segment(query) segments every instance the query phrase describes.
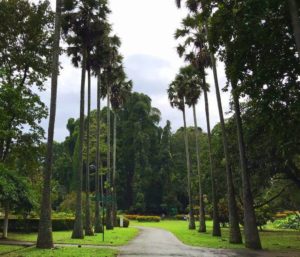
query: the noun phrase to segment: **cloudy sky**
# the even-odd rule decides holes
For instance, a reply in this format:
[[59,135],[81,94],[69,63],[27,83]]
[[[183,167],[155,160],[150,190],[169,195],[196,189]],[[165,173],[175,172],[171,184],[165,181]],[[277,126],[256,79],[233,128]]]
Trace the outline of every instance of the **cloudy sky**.
[[[112,11],[110,18],[114,31],[122,39],[122,46],[120,50],[125,59],[125,67],[128,77],[134,81],[134,91],[145,93],[152,98],[152,105],[160,109],[162,114],[161,126],[164,126],[166,120],[171,120],[173,132],[182,125],[182,116],[180,112],[170,107],[168,100],[166,91],[169,84],[173,79],[180,66],[184,64],[178,57],[176,51],[176,42],[173,36],[176,28],[180,27],[181,20],[187,13],[185,9],[179,10],[176,8],[174,0],[110,0],[110,7]],[[72,117],[77,118],[79,115],[80,70],[72,67],[70,61],[66,56],[62,56],[61,63],[63,68],[59,80],[55,139],[62,142],[68,133],[66,126],[68,118]],[[219,121],[215,93],[213,86],[212,72],[208,71],[208,81],[212,86],[209,96],[212,127]],[[203,98],[197,107],[198,124],[206,130]],[[225,78],[223,66],[220,62],[218,66],[220,86],[225,85]],[[41,94],[42,99],[49,105],[50,97],[50,84],[47,82],[47,90]],[[92,108],[96,108],[96,82],[94,79],[92,87],[92,93],[93,99],[92,104]],[[229,95],[222,92],[223,106],[225,113],[228,109]],[[187,120],[188,124],[192,125],[192,112],[188,109]],[[42,124],[46,130],[48,123],[46,119]],[[50,0],[53,7],[55,7],[55,0]]]

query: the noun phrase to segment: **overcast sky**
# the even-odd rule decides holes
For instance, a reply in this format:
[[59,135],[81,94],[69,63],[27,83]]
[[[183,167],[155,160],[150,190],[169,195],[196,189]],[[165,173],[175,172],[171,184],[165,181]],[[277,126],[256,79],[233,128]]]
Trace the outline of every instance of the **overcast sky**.
[[[128,77],[133,80],[134,85],[133,90],[147,94],[152,98],[152,105],[160,110],[162,114],[161,126],[165,125],[166,119],[171,121],[173,131],[182,126],[182,114],[177,110],[171,108],[168,100],[166,91],[170,82],[173,80],[180,66],[184,64],[178,57],[176,51],[176,41],[173,36],[175,31],[180,25],[182,18],[186,16],[186,10],[177,10],[174,0],[110,0],[110,7],[112,11],[110,18],[114,31],[122,40],[121,54],[124,56],[125,68]],[[68,57],[62,56],[60,60],[63,68],[59,77],[56,121],[55,132],[55,140],[59,141],[63,141],[68,134],[66,127],[67,120],[71,117],[79,118],[79,110],[80,70],[73,68]],[[212,128],[219,120],[215,92],[213,86],[213,80],[211,72],[207,69],[208,75],[208,82],[212,86],[209,96]],[[205,131],[206,125],[203,98],[202,97],[197,108],[198,123]],[[219,63],[218,65],[219,81],[222,88],[226,82],[223,65]],[[49,107],[50,95],[50,83],[47,83],[47,90],[41,94],[43,100]],[[92,109],[96,108],[96,81],[93,79],[92,86]],[[228,111],[229,94],[222,92],[223,107],[225,112]],[[193,125],[192,111],[188,109],[187,118],[188,124]],[[42,124],[47,131],[48,122],[46,119]],[[51,0],[52,7],[55,8],[55,0]]]

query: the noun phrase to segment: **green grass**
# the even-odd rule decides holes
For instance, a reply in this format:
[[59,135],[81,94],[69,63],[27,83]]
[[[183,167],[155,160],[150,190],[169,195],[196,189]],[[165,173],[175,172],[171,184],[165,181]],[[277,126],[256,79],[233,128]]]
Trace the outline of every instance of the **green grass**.
[[[115,246],[124,245],[134,238],[138,233],[138,229],[130,227],[128,228],[114,228],[114,230],[105,231],[105,239],[103,243],[102,238],[102,234],[98,234],[94,236],[87,236],[83,239],[71,239],[72,231],[65,231],[53,232],[54,243],[77,244],[103,245],[108,245]],[[8,236],[10,240],[15,240],[24,241],[35,242],[37,238],[37,233],[23,234],[25,233],[9,233]]]
[[[207,221],[207,233],[200,233],[196,230],[188,230],[188,225],[187,221],[166,220],[157,223],[153,223],[131,222],[132,225],[141,226],[161,228],[169,231],[173,233],[179,240],[188,245],[205,247],[214,248],[220,248],[235,249],[244,248],[244,245],[230,244],[228,240],[229,236],[229,232],[228,228],[222,228],[222,237],[220,238],[211,236],[212,226],[212,221]],[[275,230],[270,230],[270,226],[269,229],[263,232],[260,232],[261,239],[263,248],[267,250],[300,250],[300,232],[293,231]]]
[[8,254],[7,254],[3,256],[10,257],[57,257],[55,256],[64,257],[72,257],[76,256],[85,257],[95,257],[93,256],[102,257],[113,257],[117,256],[117,252],[116,250],[108,249],[104,249],[82,248],[77,248],[73,247],[65,248],[57,248],[49,250],[38,249],[34,247],[29,247],[31,248],[26,248],[22,250]]
[[0,255],[4,255],[3,254],[18,250],[22,249],[23,248],[25,247],[21,246],[16,246],[4,245],[0,245]]

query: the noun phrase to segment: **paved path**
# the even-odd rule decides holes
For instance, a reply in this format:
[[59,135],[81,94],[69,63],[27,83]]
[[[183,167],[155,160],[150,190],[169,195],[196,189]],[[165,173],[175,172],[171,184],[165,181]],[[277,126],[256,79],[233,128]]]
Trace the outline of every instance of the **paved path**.
[[[300,252],[279,252],[257,251],[251,251],[244,249],[238,250],[216,249],[189,246],[185,245],[181,242],[171,233],[165,230],[154,228],[138,227],[140,234],[127,245],[119,247],[92,245],[81,245],[81,247],[96,248],[111,248],[120,250],[119,257],[300,257]],[[28,242],[5,240],[0,240],[0,245],[13,245],[32,246],[36,244]],[[55,244],[55,246],[72,247],[78,247],[78,244]]]
[[234,250],[217,249],[194,247],[189,246],[185,245],[178,240],[173,234],[167,231],[161,229],[144,227],[138,227],[140,230],[140,234],[133,240],[127,245],[120,247],[120,257],[134,257],[132,256],[140,257],[211,257],[300,257],[300,253],[276,252],[278,253],[263,251]]

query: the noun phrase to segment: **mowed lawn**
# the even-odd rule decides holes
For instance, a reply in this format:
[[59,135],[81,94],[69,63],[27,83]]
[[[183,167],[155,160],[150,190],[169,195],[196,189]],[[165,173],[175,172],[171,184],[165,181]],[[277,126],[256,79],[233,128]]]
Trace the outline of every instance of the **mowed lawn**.
[[[48,250],[38,249],[34,247],[32,247],[26,248],[22,247],[18,250],[19,249],[14,249],[13,246],[7,246],[6,249],[8,253],[1,256],[10,257],[53,257],[57,256],[62,257],[72,257],[76,256],[85,257],[116,257],[118,253],[118,251],[110,249],[106,249],[80,248],[71,247],[61,248],[57,248]],[[4,247],[5,246],[0,246],[0,250]]]
[[[154,222],[143,222],[131,221],[131,225],[140,226],[153,227],[165,229],[173,233],[179,240],[188,245],[205,247],[214,248],[222,248],[235,249],[244,248],[244,245],[236,244],[230,244],[228,240],[229,236],[229,232],[228,228],[222,228],[222,237],[220,238],[211,236],[212,228],[212,221],[207,221],[207,233],[200,233],[196,230],[188,230],[188,225],[187,221],[171,220],[165,220],[156,223]],[[300,232],[295,231],[273,230],[269,227],[267,231],[260,232],[261,239],[263,248],[267,250],[300,250]]]
[[[98,234],[94,236],[87,236],[83,239],[71,239],[72,231],[65,231],[53,232],[53,237],[54,243],[78,244],[102,245],[118,246],[123,245],[127,243],[135,237],[136,237],[138,233],[138,228],[129,227],[127,228],[114,228],[113,230],[105,231],[104,237],[104,241],[102,241],[102,234]],[[8,238],[11,240],[27,241],[31,242],[35,242],[37,238],[37,233],[32,233],[28,234],[22,233],[8,233]]]
[[0,255],[5,255],[3,254],[8,253],[10,252],[19,250],[25,247],[21,246],[16,246],[4,245],[0,245]]

